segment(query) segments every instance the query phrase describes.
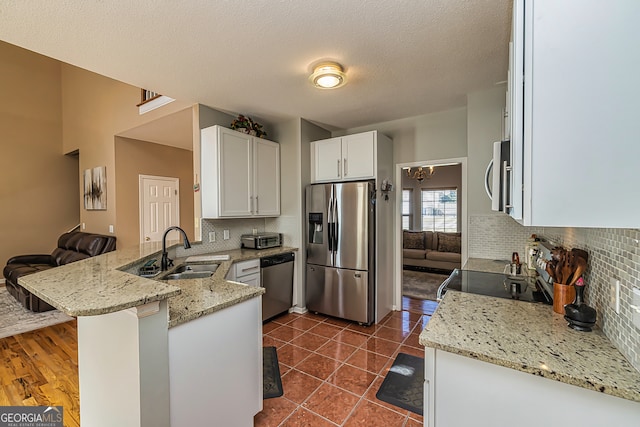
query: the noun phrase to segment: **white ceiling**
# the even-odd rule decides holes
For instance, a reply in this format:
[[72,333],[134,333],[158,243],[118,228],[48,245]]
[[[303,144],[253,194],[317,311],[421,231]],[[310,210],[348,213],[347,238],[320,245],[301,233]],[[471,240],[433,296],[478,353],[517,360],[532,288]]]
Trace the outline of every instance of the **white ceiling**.
[[[492,86],[497,82],[506,80],[512,0],[192,0],[186,1],[164,0],[33,0],[23,1],[13,0],[0,3],[0,39],[5,41],[135,86],[147,88],[184,101],[204,104],[224,111],[243,113],[269,121],[302,117],[331,129],[344,129],[464,106],[467,93]],[[335,60],[346,68],[348,84],[335,90],[317,90],[307,81],[313,65],[321,60]]]

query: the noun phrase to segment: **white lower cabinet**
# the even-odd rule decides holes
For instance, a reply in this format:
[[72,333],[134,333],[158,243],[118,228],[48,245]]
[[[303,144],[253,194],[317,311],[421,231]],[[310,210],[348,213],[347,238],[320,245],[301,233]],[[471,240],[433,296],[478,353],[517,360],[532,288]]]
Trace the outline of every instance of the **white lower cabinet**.
[[269,217],[280,216],[280,148],[278,143],[245,134],[219,126],[213,126],[201,130],[201,184],[202,218]]
[[261,287],[260,272],[260,259],[254,259],[250,260],[241,262],[235,264],[233,270],[235,274],[233,279],[237,282],[243,283],[252,286]]
[[468,426],[483,427],[509,426],[528,427],[553,426],[605,426],[628,427],[637,426],[640,419],[640,403],[508,368],[440,350],[427,347],[425,351],[425,391],[424,412],[425,426],[434,427]]
[[245,427],[253,426],[253,416],[262,410],[263,394],[261,297],[257,297],[232,306],[169,329],[170,418],[172,427],[214,426]]

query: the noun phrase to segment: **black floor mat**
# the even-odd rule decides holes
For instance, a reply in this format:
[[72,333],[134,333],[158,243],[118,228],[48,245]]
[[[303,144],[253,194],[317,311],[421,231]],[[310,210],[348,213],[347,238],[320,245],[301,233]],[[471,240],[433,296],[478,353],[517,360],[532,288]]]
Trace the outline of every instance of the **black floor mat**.
[[410,411],[423,416],[424,376],[424,359],[403,353],[399,353],[375,396],[380,400]]
[[276,347],[263,347],[263,399],[279,397],[283,395],[283,390],[277,356]]

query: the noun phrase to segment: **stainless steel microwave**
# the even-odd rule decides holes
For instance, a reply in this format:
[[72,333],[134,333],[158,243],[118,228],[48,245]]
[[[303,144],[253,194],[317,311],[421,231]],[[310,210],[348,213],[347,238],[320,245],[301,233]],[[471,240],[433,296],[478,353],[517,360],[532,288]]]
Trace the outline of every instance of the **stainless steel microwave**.
[[511,145],[508,139],[503,141],[498,141],[493,143],[493,157],[486,169],[485,178],[485,189],[491,201],[492,206],[492,210],[508,213],[512,207],[511,176],[512,172],[511,159]]

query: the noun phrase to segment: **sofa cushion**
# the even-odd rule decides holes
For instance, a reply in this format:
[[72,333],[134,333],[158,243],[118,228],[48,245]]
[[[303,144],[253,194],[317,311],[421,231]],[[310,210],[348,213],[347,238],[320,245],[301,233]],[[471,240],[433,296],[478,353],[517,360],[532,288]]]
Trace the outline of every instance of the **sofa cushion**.
[[456,263],[461,263],[461,254],[449,252],[427,251],[426,256],[426,260],[447,262]]
[[437,250],[440,252],[461,253],[461,237],[460,233],[438,233],[437,238],[438,239]]
[[52,253],[52,257],[57,266],[63,265],[105,253],[115,249],[115,237],[79,232],[61,234],[58,242],[58,246]]
[[417,249],[403,249],[403,256],[404,258],[413,259],[425,259],[425,255],[426,251],[425,250]]
[[403,249],[412,249],[425,250],[425,237],[423,232],[419,231],[418,232],[403,230]]
[[423,233],[425,237],[425,248],[428,249],[433,250],[437,250],[437,244],[436,235],[437,234],[432,231],[423,231]]

